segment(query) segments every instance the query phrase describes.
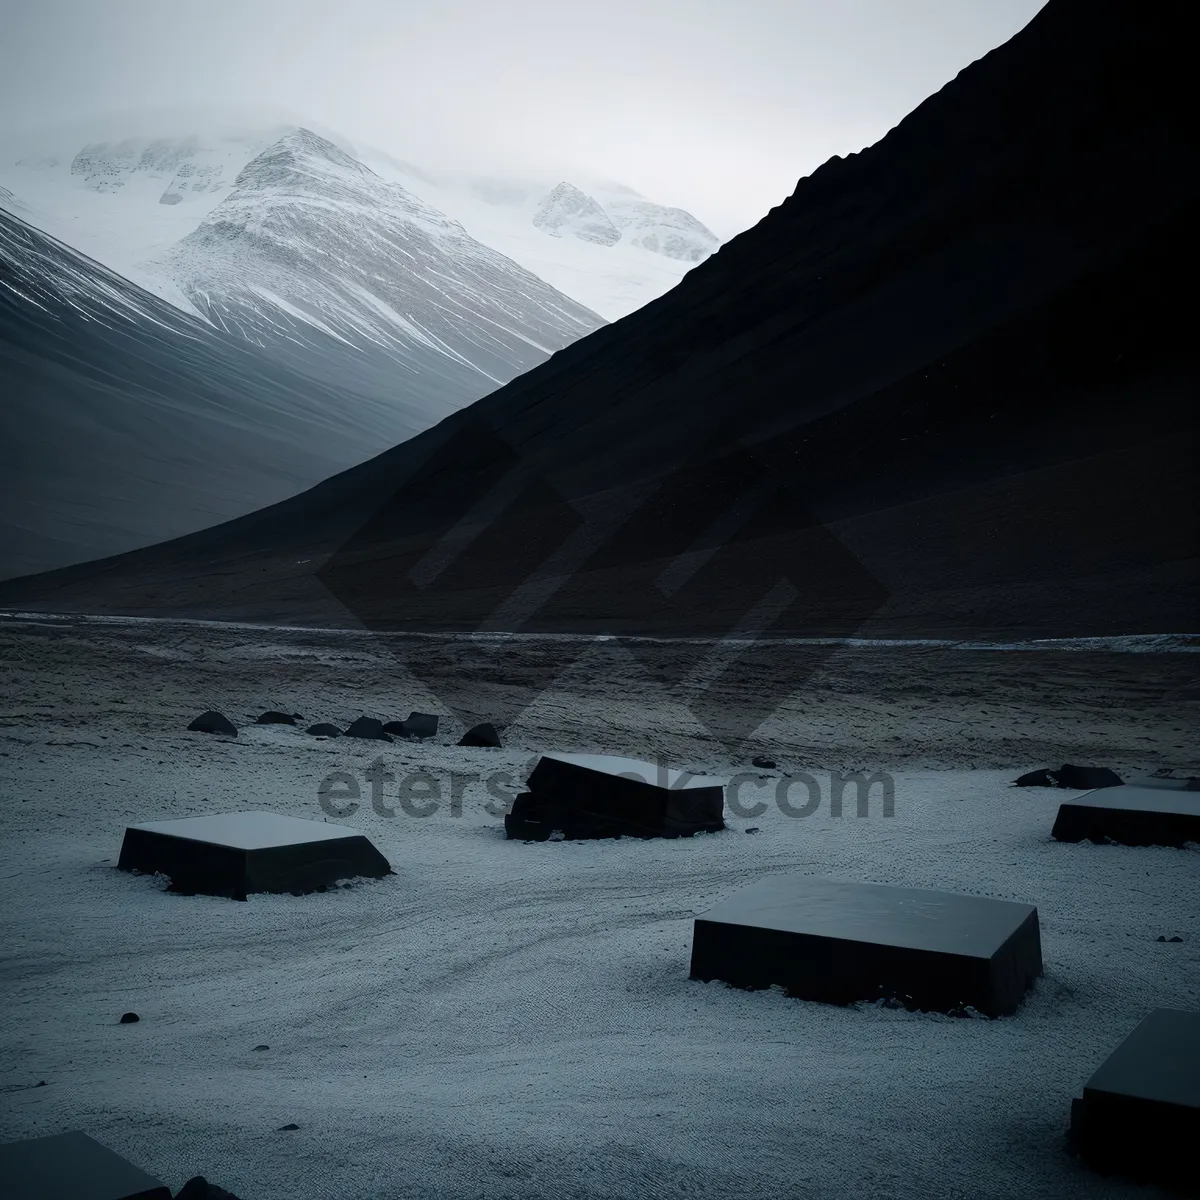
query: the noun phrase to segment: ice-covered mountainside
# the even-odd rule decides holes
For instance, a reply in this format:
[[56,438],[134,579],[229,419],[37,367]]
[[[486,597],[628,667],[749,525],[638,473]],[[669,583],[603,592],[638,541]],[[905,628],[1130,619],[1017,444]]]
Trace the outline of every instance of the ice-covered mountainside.
[[561,182],[540,203],[532,221],[535,227],[555,237],[567,236],[609,247],[621,239],[621,233],[596,201],[569,183]]
[[[465,172],[432,175],[375,151],[359,149],[359,156],[383,176],[395,181],[460,222],[472,236],[503,253],[607,319],[617,321],[672,289],[698,260],[664,254],[624,235],[610,244],[585,239],[561,229],[559,236],[539,226],[539,216],[560,184],[550,181],[475,175]],[[601,207],[610,223],[620,227],[606,208],[610,194],[621,204],[633,201],[650,204],[636,193],[611,184],[584,187],[567,182],[565,186]],[[651,205],[665,213],[680,211]],[[718,240],[709,233],[714,251]],[[660,236],[660,246],[669,240]]]
[[70,175],[85,188],[98,193],[114,193],[151,182],[159,192],[158,202],[167,205],[227,191],[244,162],[288,131],[285,127],[275,130],[206,140],[194,135],[179,138],[163,137],[126,138],[115,142],[89,143],[76,153],[70,163]]
[[28,206],[10,191],[0,185],[0,208],[11,214],[22,216],[28,212]]
[[[238,175],[252,159],[300,127],[281,118],[255,121],[242,115],[243,125],[190,112],[170,134],[166,119],[151,122],[153,132],[132,136],[122,123],[103,121],[87,128],[66,129],[33,142],[0,144],[0,183],[28,203],[38,227],[168,300],[190,310],[191,306],[168,276],[146,270],[146,263],[159,262],[232,192]],[[558,180],[482,176],[468,168],[455,172],[431,171],[383,151],[353,145],[342,135],[310,126],[321,138],[464,227],[470,237],[505,256],[608,321],[621,318],[672,288],[706,251],[694,258],[698,247],[717,245],[691,228],[687,214],[659,222],[668,228],[689,227],[674,237],[627,230],[616,217],[631,199],[669,215],[682,211],[652,204],[628,189],[577,179],[566,184],[606,211],[594,224],[601,240],[584,240],[565,229],[540,229],[534,220],[558,185]]]
[[698,220],[684,209],[656,204],[627,190],[599,197],[604,211],[620,231],[622,242],[693,265],[705,259],[717,249],[720,240]]
[[461,226],[394,183],[385,181],[331,142],[306,130],[293,130],[242,168],[231,190],[197,228],[157,261],[197,308],[217,325],[255,340],[305,344],[315,330],[365,352],[355,370],[382,372],[379,385],[407,391],[467,370],[477,377],[471,397],[455,390],[455,401],[471,400],[543,361],[546,356],[604,324],[600,318],[502,255],[469,237]]
[[[334,387],[297,370],[289,358],[189,315],[0,209],[0,541],[0,576],[11,576],[68,564],[180,535],[278,501],[419,431],[454,407],[447,400],[436,410],[413,405],[403,393],[384,399],[357,385],[348,372]],[[314,332],[309,346],[332,361],[350,361],[340,340]]]

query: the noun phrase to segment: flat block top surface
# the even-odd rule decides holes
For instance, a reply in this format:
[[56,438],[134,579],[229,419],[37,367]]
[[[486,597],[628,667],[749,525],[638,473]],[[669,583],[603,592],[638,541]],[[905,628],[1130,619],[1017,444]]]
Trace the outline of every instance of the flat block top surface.
[[253,850],[361,836],[360,831],[345,826],[281,815],[264,811],[219,814],[136,824],[129,828],[173,837],[244,850]]
[[164,1196],[171,1195],[163,1184],[82,1132],[77,1131],[0,1145],[0,1188],[6,1200],[117,1200],[161,1189]]
[[593,754],[563,753],[544,753],[543,758],[559,761],[604,774],[638,779],[649,784],[671,790],[702,788],[725,788],[725,780],[710,777],[694,776],[685,771],[667,768],[654,763],[618,756]]
[[1089,807],[1102,809],[1183,815],[1200,816],[1200,792],[1193,792],[1175,787],[1164,787],[1160,785],[1130,784],[1095,790],[1082,795],[1064,803],[1074,807]]
[[1200,1111],[1200,1012],[1162,1009],[1151,1012],[1108,1058],[1088,1081],[1085,1090],[1184,1106]]
[[819,877],[792,874],[764,877],[701,915],[697,920],[972,957],[990,958],[1036,908],[1032,905],[971,895],[824,879]]

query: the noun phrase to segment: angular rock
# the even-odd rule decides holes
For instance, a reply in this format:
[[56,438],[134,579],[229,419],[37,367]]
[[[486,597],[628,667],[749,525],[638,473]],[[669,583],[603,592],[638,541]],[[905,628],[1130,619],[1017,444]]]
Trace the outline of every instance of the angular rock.
[[305,732],[310,735],[317,737],[335,737],[342,736],[342,730],[337,726],[330,723],[317,723],[307,728]]
[[391,741],[391,737],[385,732],[383,723],[375,718],[363,716],[353,721],[345,731],[343,736],[357,738],[374,740]]
[[1060,804],[1051,835],[1058,841],[1078,842],[1086,839],[1098,843],[1109,841],[1135,846],[1162,845],[1180,847],[1191,841],[1200,843],[1200,794],[1189,790],[1185,780],[1146,779],[1133,784],[1098,789]]
[[775,761],[764,756],[757,756],[752,759],[752,766],[760,769],[769,770],[773,770],[778,767]]
[[1087,767],[1066,764],[1053,773],[1059,786],[1070,789],[1087,790],[1121,786],[1123,781],[1116,773],[1107,768]]
[[269,710],[260,714],[256,719],[256,724],[280,724],[295,725],[301,718],[300,714],[289,714],[274,710]]
[[0,1194],[7,1200],[171,1200],[171,1192],[167,1186],[82,1132],[73,1131],[0,1145]]
[[436,735],[438,730],[439,718],[433,715],[411,712],[409,717],[401,721],[390,722],[383,727],[386,732],[409,738],[428,738]]
[[755,989],[779,985],[798,998],[840,1004],[895,998],[909,1008],[949,1012],[970,1007],[990,1017],[1012,1014],[1043,969],[1037,911],[1032,905],[971,895],[830,880],[804,874],[772,875],[746,887],[695,920],[690,978]]
[[221,713],[214,710],[210,710],[203,713],[189,724],[188,730],[192,731],[233,736],[237,737],[237,729],[230,720]]
[[167,875],[174,891],[246,899],[248,894],[262,892],[300,894],[315,891],[341,880],[359,877],[379,878],[392,873],[389,863],[367,838],[357,830],[327,822],[306,820],[262,811],[234,813],[144,823],[126,828],[118,868]]
[[1039,769],[1023,774],[1014,781],[1014,786],[1027,787],[1059,787],[1056,777],[1047,769]]
[[508,837],[541,840],[559,831],[567,839],[621,837],[676,837],[724,829],[724,783],[720,780],[694,776],[639,760],[605,755],[571,754],[543,754],[527,782],[528,791],[517,797],[504,821]]
[[1138,1182],[1153,1183],[1195,1195],[1197,1182],[1195,1148],[1200,1137],[1200,1011],[1157,1009],[1148,1014],[1087,1081],[1081,1097],[1072,1101],[1070,1138],[1073,1148],[1086,1163],[1098,1170],[1122,1175]]
[[457,743],[459,746],[499,748],[501,744],[499,736],[493,724],[486,722],[473,725]]

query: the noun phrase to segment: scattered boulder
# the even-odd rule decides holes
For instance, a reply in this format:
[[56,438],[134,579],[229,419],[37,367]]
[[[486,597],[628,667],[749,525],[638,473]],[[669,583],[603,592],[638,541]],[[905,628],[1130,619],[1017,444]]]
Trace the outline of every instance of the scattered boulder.
[[266,1044],[259,1044],[252,1049],[257,1052],[267,1051],[271,1048]]
[[438,730],[439,718],[434,715],[412,712],[409,717],[401,721],[390,722],[383,727],[386,732],[393,733],[406,738],[428,738],[436,735]]
[[295,1131],[300,1128],[298,1124],[294,1123],[288,1123],[278,1129],[277,1131]]
[[126,1012],[121,1017],[119,1023],[124,1024],[136,1023],[139,1022],[140,1018],[135,1012]]
[[1123,781],[1117,774],[1108,768],[1096,767],[1084,767],[1066,764],[1053,774],[1060,787],[1081,790],[1092,790],[1123,785]]
[[1023,774],[1014,781],[1014,786],[1025,787],[1057,787],[1058,783],[1053,774],[1047,769],[1040,769]]
[[189,1180],[176,1195],[175,1200],[240,1200],[234,1194],[208,1181],[202,1176],[196,1176]]
[[210,734],[219,734],[237,736],[237,729],[229,719],[219,712],[214,710],[210,710],[203,713],[189,724],[188,731],[204,732]]
[[383,723],[377,719],[364,716],[356,719],[345,731],[344,736],[356,738],[387,741],[389,742],[393,739],[385,732]]
[[765,756],[757,756],[752,759],[752,766],[766,770],[773,770],[777,769],[777,765],[775,761]]
[[260,714],[256,720],[256,724],[280,724],[295,725],[298,720],[302,719],[300,714],[289,714],[274,710],[269,710]]
[[317,737],[337,737],[342,735],[342,730],[337,726],[327,722],[325,723],[317,723],[307,728],[305,732],[310,735]]
[[748,827],[743,831],[747,834],[752,834],[760,832],[760,827]]
[[493,724],[486,722],[475,725],[468,730],[458,742],[458,746],[501,748],[501,742],[498,734]]

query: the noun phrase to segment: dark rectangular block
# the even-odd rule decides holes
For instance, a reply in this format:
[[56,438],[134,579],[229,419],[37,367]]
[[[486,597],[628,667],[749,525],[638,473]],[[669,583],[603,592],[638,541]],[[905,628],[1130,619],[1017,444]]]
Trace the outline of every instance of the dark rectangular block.
[[841,1004],[884,998],[897,999],[910,1008],[948,1012],[970,1006],[989,1016],[1012,1014],[1043,969],[1037,912],[1033,905],[970,895],[832,880],[790,873],[761,879],[695,919],[690,977],[706,981],[719,980],[747,989],[779,985],[798,998]]
[[126,828],[118,865],[122,869],[164,874],[171,879],[173,890],[245,900],[249,893],[264,892],[302,894],[347,878],[364,877],[378,878],[392,873],[388,862],[365,836],[349,827],[259,811],[212,815],[137,824]]
[[605,755],[556,753],[543,755],[527,781],[527,789],[505,821],[509,837],[543,837],[557,830],[567,838],[640,837],[676,837],[724,829],[724,782],[636,759]]
[[1155,845],[1181,846],[1188,842],[1200,842],[1200,792],[1189,789],[1188,780],[1148,780],[1093,791],[1061,804],[1052,831],[1054,839],[1070,842],[1108,840],[1135,846]]
[[1200,1194],[1200,1166],[1195,1149],[1200,1141],[1200,1012],[1160,1009],[1152,1011],[1095,1072],[1072,1105],[1071,1140],[1083,1159],[1097,1169]]
[[82,1132],[75,1131],[0,1145],[0,1194],[7,1200],[171,1200],[171,1192],[165,1185]]

